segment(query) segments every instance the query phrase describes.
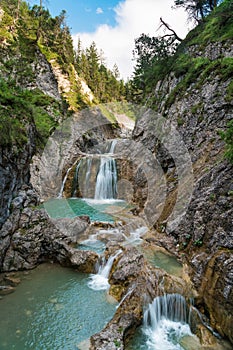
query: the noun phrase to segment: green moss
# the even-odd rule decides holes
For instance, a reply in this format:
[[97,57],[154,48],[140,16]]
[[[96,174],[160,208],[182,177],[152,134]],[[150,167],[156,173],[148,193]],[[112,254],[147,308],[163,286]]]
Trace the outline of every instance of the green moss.
[[192,114],[196,114],[200,112],[203,108],[203,104],[204,103],[200,102],[199,103],[192,106],[191,108],[191,112]]
[[196,240],[192,243],[196,246],[199,247],[201,247],[203,245],[203,241],[200,239]]
[[184,120],[179,116],[177,119],[177,122],[178,126],[182,126],[184,124]]
[[203,23],[198,26],[188,34],[186,38],[186,42],[190,45],[197,44],[203,49],[208,43],[213,42],[224,42],[230,40],[232,40],[233,36],[233,18],[232,14],[233,10],[233,4],[231,0],[224,0],[223,3],[218,6],[206,19]]
[[101,104],[99,107],[103,115],[113,124],[117,123],[117,122],[116,118],[114,114],[108,106],[109,105],[105,104],[107,105]]
[[121,346],[120,340],[119,342],[116,338],[114,341],[114,343],[117,348]]

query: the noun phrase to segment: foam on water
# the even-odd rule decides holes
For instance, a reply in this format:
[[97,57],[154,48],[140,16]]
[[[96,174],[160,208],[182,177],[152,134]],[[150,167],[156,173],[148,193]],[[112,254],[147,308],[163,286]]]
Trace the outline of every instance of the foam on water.
[[146,350],[183,350],[179,342],[183,337],[188,335],[191,336],[192,334],[189,325],[179,322],[172,321],[164,318],[159,323],[156,329],[154,331],[152,328],[146,327],[143,328],[143,331],[147,337],[146,346]]
[[88,287],[94,290],[107,290],[110,286],[108,282],[108,278],[114,261],[117,256],[123,251],[119,250],[118,250],[116,254],[112,256],[110,256],[106,264],[105,263],[100,265],[97,274],[92,274],[88,283]]

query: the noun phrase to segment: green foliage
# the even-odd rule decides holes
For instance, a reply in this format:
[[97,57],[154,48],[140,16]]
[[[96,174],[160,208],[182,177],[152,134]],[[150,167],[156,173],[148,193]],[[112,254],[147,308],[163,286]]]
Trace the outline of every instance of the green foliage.
[[233,34],[233,2],[230,0],[224,0],[206,19],[204,23],[203,23],[198,26],[187,35],[186,40],[190,45],[197,44],[202,48],[204,48],[206,44],[210,42],[214,42],[218,41],[219,42],[228,40],[232,40]]
[[113,112],[109,109],[108,105],[101,104],[99,107],[102,113],[112,124],[116,124],[117,122],[116,118]]
[[3,11],[3,12],[0,13],[0,44],[4,42],[4,41],[8,42],[13,40],[13,36],[11,32],[10,33],[10,29],[13,25],[13,20],[12,16],[11,16],[7,13]]
[[59,103],[50,97],[45,95],[39,90],[30,91],[21,89],[20,87],[16,86],[14,82],[6,82],[1,79],[0,82],[0,98],[1,102],[0,109],[0,146],[5,147],[17,146],[19,150],[28,142],[28,135],[29,125],[37,130],[37,138],[35,141],[39,147],[43,147],[51,132],[57,125],[57,117],[61,114]]
[[105,104],[101,104],[99,107],[103,115],[113,124],[117,124],[116,114],[117,115],[126,115],[126,116],[134,121],[136,121],[138,109],[137,111],[134,104],[128,103],[124,101],[125,102],[110,102]]
[[[135,42],[136,44],[134,55],[137,54],[137,60],[133,80],[127,84],[127,95],[129,100],[155,105],[165,97],[157,95],[155,99],[153,92],[158,82],[162,80],[172,72],[179,79],[179,83],[170,93],[166,101],[166,107],[170,107],[177,97],[182,95],[188,88],[191,84],[195,84],[198,89],[206,80],[210,79],[213,71],[223,82],[233,76],[233,59],[230,57],[220,58],[213,60],[202,56],[192,57],[188,52],[187,47],[197,44],[197,50],[203,50],[209,42],[232,40],[233,34],[233,3],[229,0],[225,0],[217,7],[214,5],[209,16],[193,30],[189,33],[184,41],[176,49],[175,42],[171,41],[172,45],[163,38],[150,38],[143,33]],[[225,100],[230,101],[232,94],[232,89],[230,86]],[[178,1],[186,6],[188,2],[195,2],[194,1]],[[164,43],[163,47],[161,39]]]
[[21,86],[26,86],[31,85],[35,82],[36,76],[34,69],[34,64],[38,58],[38,51],[40,50],[51,64],[56,67],[63,73],[70,84],[69,92],[62,92],[68,102],[71,110],[76,111],[91,104],[87,96],[83,95],[81,85],[76,73],[75,68],[88,84],[96,98],[95,102],[105,102],[119,100],[123,99],[124,91],[124,84],[122,80],[118,80],[119,71],[115,65],[113,72],[106,68],[100,55],[97,51],[95,42],[85,51],[81,49],[76,53],[73,47],[73,43],[69,28],[66,24],[66,14],[64,10],[56,18],[52,18],[48,10],[41,6],[35,5],[31,7],[27,2],[20,0],[1,0],[0,7],[0,56],[1,72],[10,79],[16,80],[17,84]]
[[223,0],[175,0],[175,6],[178,7],[184,7],[187,12],[189,16],[189,19],[193,20],[193,19],[199,22],[200,20],[204,20],[204,19],[210,12],[214,10],[219,3]]
[[135,40],[135,49],[133,52],[134,58],[136,61],[136,67],[135,65],[133,84],[136,90],[142,90],[142,97],[146,96],[153,86],[155,81],[163,79],[165,75],[169,73],[171,68],[172,58],[176,50],[177,44],[176,38],[174,36],[170,36],[166,39],[162,37],[150,37],[142,33],[141,36]]
[[114,343],[117,348],[121,346],[121,344],[119,340],[115,339],[114,338]]
[[233,99],[233,80],[231,80],[231,81],[227,88],[226,93],[225,99],[227,102],[231,102]]
[[124,99],[125,89],[123,80],[119,80],[119,71],[117,66],[115,64],[112,71],[106,67],[102,54],[98,52],[96,45],[94,42],[85,50],[82,49],[81,43],[79,40],[78,45],[76,52],[75,67],[78,73],[87,83],[96,98],[98,102],[104,103],[112,101],[119,101]]
[[200,247],[204,244],[203,243],[202,239],[198,239],[194,241],[193,244],[198,247]]
[[32,114],[31,107],[25,100],[23,91],[18,88],[9,84],[0,79],[0,98],[1,102],[0,109],[0,118],[1,122],[0,127],[0,146],[10,146],[14,143],[16,145],[20,148],[24,144],[27,142],[27,134],[26,125],[32,121]]

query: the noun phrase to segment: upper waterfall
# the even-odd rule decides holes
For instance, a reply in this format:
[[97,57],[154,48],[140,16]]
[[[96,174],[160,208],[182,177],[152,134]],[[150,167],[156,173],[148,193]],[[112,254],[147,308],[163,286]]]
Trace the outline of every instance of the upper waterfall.
[[114,152],[115,147],[117,142],[117,140],[112,140],[108,151],[109,156],[104,155],[101,157],[99,169],[96,180],[95,194],[94,198],[102,200],[103,199],[115,199],[117,195],[117,173],[116,160],[112,157],[111,156]]
[[115,159],[114,159],[110,157],[101,157],[100,165],[96,181],[95,194],[94,198],[97,199],[112,199],[116,198],[117,192],[117,172],[116,163]]
[[97,150],[97,152],[101,150],[102,153],[92,154],[88,155],[80,160],[74,169],[74,165],[68,169],[64,178],[62,184],[58,197],[61,198],[62,196],[69,173],[73,175],[73,180],[69,181],[69,183],[72,183],[70,194],[71,197],[79,197],[98,200],[113,199],[117,199],[117,166],[116,161],[114,158],[114,150],[117,142],[116,138],[109,143],[103,147]]

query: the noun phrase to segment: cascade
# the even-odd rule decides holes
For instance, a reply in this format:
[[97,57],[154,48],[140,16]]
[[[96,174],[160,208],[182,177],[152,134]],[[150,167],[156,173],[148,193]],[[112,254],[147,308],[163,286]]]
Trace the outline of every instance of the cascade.
[[103,199],[112,199],[116,198],[117,190],[117,172],[115,159],[108,157],[101,157],[100,165],[99,170],[97,177],[96,183],[95,194],[94,198],[102,200]]
[[96,290],[105,290],[109,288],[108,278],[114,261],[118,255],[122,252],[122,250],[118,250],[115,255],[109,257],[107,263],[100,264],[97,274],[91,275],[90,280],[88,283],[88,285],[91,289]]
[[[74,174],[73,185],[71,196],[76,198],[77,192],[77,188],[78,186],[82,197],[85,198],[93,198],[98,200],[113,199],[117,198],[117,171],[116,160],[112,157],[117,140],[112,140],[110,146],[108,144],[107,153],[100,155],[92,155],[82,158],[79,162],[77,166]],[[68,175],[64,179],[63,188]]]
[[135,287],[135,285],[134,285],[130,287],[127,292],[123,297],[120,302],[116,307],[117,308],[119,308],[126,298],[134,291]]
[[68,168],[68,169],[64,178],[62,182],[61,188],[58,195],[58,198],[62,198],[62,196],[65,184],[70,171],[71,171],[72,167]]
[[115,147],[117,143],[117,139],[116,139],[112,140],[112,141],[110,145],[109,151],[108,152],[109,154],[113,154],[114,152]]
[[81,162],[79,162],[76,167],[74,175],[72,190],[71,198],[72,197],[76,197],[77,193],[78,176],[79,169],[81,164]]
[[183,336],[188,335],[192,335],[188,322],[190,318],[190,312],[188,308],[184,297],[178,294],[165,294],[165,295],[157,297],[154,300],[148,307],[144,314],[143,323],[143,331],[147,338],[147,349],[150,350],[179,350],[183,349],[179,343]]
[[[102,200],[103,199],[112,199],[116,198],[117,192],[117,173],[116,162],[114,158],[110,157],[102,156],[101,158],[100,165],[96,181],[95,195],[94,198]],[[112,140],[107,154],[113,154],[117,141],[118,140]]]

